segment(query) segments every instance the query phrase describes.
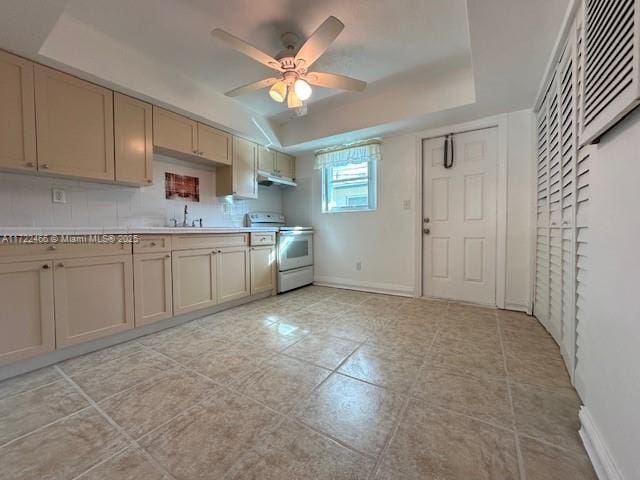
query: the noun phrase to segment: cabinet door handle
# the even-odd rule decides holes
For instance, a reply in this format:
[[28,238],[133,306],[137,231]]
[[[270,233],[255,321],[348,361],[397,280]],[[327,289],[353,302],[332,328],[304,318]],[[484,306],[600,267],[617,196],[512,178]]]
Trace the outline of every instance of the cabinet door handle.
[[44,268],[45,270],[50,268],[48,264],[46,264],[42,266],[43,270]]
[[59,262],[57,266],[60,267],[64,267],[65,266],[64,263],[61,262],[60,264]]
[[48,250],[56,250],[56,246],[52,245],[51,244],[48,248]]
[[47,164],[42,164],[41,167],[43,169],[48,169],[49,167],[49,165]]
[[195,154],[198,154],[198,151],[196,150],[191,151]]
[[32,168],[34,167],[34,163],[32,162],[27,162],[26,165],[26,167]]
[[212,255],[216,255],[217,254],[217,250],[216,252],[215,250],[211,252]]
[[156,242],[151,242],[150,245],[154,247],[157,245]]
[[166,258],[171,258],[171,255],[170,254],[166,254],[165,257]]

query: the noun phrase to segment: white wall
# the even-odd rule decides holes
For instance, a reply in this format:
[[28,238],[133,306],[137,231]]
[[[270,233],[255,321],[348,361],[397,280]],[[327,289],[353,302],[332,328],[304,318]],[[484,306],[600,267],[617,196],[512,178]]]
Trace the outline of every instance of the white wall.
[[602,438],[600,438],[624,479],[637,479],[640,471],[640,377],[640,312],[638,271],[640,273],[640,217],[638,211],[640,204],[640,159],[638,154],[640,145],[640,109],[636,111],[602,139],[590,164],[591,199],[589,207],[589,241],[587,253],[587,263],[585,319],[579,326],[579,345],[576,375],[585,406]]
[[535,206],[532,200],[532,181],[534,170],[532,135],[534,126],[533,113],[529,110],[508,113],[507,124],[508,131],[507,150],[508,159],[507,172],[507,208],[506,275],[505,308],[530,311],[531,303],[532,279],[531,274],[532,230],[534,226],[531,213]]
[[[161,156],[154,155],[154,185],[139,188],[29,175],[0,173],[0,229],[9,227],[116,227],[161,226],[167,225],[172,217],[181,219],[185,201],[165,199],[165,171],[199,177],[200,203],[188,202],[191,219],[202,218],[205,226],[242,226],[245,212],[257,210],[282,212],[282,196],[280,190],[266,187],[259,187],[259,200],[234,200],[229,197],[215,197],[215,170]],[[67,204],[52,204],[52,191],[54,187],[63,189],[67,196]]]
[[[313,169],[313,154],[299,155],[296,166],[298,189],[287,191],[283,194],[283,209],[289,223],[310,224],[315,228],[316,281],[412,295],[415,290],[416,234],[416,161],[421,138],[427,134],[422,132],[383,139],[382,159],[378,167],[378,209],[372,212],[321,214],[321,173]],[[507,282],[506,299],[511,308],[526,309],[530,303],[531,280],[528,260],[530,255],[531,153],[532,113],[528,110],[507,114],[508,162]],[[355,262],[362,262],[362,271],[356,271]],[[403,204],[405,200],[410,200],[410,208],[405,210]]]
[[[414,220],[413,201],[415,194],[415,141],[412,135],[385,139],[382,148],[383,159],[378,165],[378,209],[372,212],[363,212],[328,214],[321,213],[321,177],[319,171],[313,169],[313,154],[297,157],[296,174],[300,187],[295,190],[285,191],[283,195],[284,212],[289,223],[310,224],[315,228],[315,281],[411,294],[414,289]],[[411,200],[412,208],[408,210],[403,209],[403,199]],[[356,262],[362,262],[362,271],[357,271],[355,267]]]

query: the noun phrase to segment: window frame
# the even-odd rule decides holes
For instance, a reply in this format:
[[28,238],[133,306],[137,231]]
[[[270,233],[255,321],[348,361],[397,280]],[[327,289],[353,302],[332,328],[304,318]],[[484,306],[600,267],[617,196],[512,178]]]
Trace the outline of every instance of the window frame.
[[350,206],[329,208],[328,202],[330,197],[329,192],[329,184],[333,185],[336,183],[328,180],[332,174],[335,167],[331,165],[326,165],[321,169],[322,183],[322,202],[321,209],[322,213],[343,213],[366,212],[376,211],[378,206],[378,185],[377,160],[370,160],[362,163],[367,163],[368,172],[367,181],[367,188],[368,204],[358,207]]

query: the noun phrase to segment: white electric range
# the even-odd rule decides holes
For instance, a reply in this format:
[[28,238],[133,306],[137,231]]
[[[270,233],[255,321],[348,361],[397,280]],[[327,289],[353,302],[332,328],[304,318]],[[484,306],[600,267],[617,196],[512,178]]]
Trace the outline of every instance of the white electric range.
[[291,226],[286,225],[286,220],[283,214],[272,212],[253,212],[246,215],[246,224],[250,227],[278,227],[277,253],[278,275],[278,292],[280,293],[313,283],[313,227]]

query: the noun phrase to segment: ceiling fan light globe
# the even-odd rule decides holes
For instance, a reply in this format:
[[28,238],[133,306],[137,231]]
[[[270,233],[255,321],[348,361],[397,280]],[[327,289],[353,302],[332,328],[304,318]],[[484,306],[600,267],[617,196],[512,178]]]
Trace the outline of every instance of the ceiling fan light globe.
[[296,94],[299,99],[303,101],[307,100],[311,96],[312,92],[312,88],[306,81],[301,79],[297,79],[294,84],[294,89]]
[[297,95],[295,91],[295,88],[291,89],[289,89],[289,91],[287,99],[288,108],[292,109],[294,108],[298,108],[303,106],[303,102],[302,101]]
[[270,97],[275,101],[280,103],[284,102],[284,101],[287,96],[287,84],[283,81],[279,81],[274,84],[271,88],[269,92]]

